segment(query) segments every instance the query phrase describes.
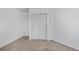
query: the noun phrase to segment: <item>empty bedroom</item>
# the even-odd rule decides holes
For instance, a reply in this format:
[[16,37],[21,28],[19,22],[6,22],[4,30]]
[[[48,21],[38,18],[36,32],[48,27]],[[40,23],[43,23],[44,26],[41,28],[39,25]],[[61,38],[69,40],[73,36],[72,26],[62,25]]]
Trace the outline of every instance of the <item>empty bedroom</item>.
[[79,49],[79,8],[0,8],[0,51],[78,51]]

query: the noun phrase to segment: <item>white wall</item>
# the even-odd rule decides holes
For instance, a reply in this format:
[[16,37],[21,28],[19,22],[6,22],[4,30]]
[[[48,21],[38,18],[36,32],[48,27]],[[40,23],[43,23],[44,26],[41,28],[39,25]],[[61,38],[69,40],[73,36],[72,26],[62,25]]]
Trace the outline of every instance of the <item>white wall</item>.
[[[21,24],[20,23],[21,26],[22,34],[28,36],[29,36],[29,11],[27,11],[28,9],[27,8],[25,9],[21,8],[20,11],[18,8],[17,10],[16,14],[17,12],[17,16]],[[25,10],[26,10],[26,11],[25,12]]]
[[[54,40],[62,43],[69,46],[74,48],[79,49],[79,9],[63,9],[65,8],[61,9],[62,8],[58,9],[54,9],[54,12],[53,10],[49,12],[51,13],[48,13],[52,16],[50,16],[50,20],[49,23],[51,20],[49,31],[51,28],[55,29],[48,32],[50,32],[50,37],[51,37],[53,38],[48,38],[51,40]],[[52,34],[55,34],[54,37],[52,37]],[[55,14],[53,17],[53,12]],[[54,25],[54,27],[51,26]],[[52,18],[51,19],[51,17],[52,17]],[[56,19],[53,19],[54,18]]]
[[54,31],[55,27],[54,29],[55,25],[55,13],[54,9],[48,9],[48,13],[47,17],[48,15],[47,20],[47,40],[54,40],[55,35]]
[[[17,39],[18,38],[19,38],[24,35],[28,35],[28,32],[26,31],[28,31],[27,26],[28,25],[24,23],[27,22],[28,17],[27,19],[28,15],[27,17],[23,16],[22,15],[22,14],[18,12],[19,11],[14,8],[9,9],[11,8],[1,8],[0,11],[0,47],[1,47]],[[25,31],[26,28],[27,30]],[[23,28],[25,27],[25,29]],[[25,25],[25,26],[24,26],[24,25]]]

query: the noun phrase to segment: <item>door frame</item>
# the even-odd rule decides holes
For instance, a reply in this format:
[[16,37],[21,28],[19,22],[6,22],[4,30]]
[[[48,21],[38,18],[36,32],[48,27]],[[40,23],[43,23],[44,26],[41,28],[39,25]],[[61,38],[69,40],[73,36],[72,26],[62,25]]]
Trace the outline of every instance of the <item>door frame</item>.
[[[48,30],[49,18],[49,9],[47,7],[46,12],[47,10],[46,17],[46,40],[48,40]],[[29,8],[29,40],[33,39],[31,37],[31,28],[32,30],[31,25],[31,8]]]

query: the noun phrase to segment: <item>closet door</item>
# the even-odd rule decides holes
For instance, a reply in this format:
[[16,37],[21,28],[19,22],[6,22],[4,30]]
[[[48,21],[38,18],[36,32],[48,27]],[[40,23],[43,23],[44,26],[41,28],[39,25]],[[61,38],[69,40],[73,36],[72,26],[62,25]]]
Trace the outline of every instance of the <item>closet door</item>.
[[41,39],[46,40],[47,38],[46,39],[47,35],[47,24],[46,26],[47,20],[47,14],[45,13],[41,13],[37,14],[32,14],[31,17],[31,39]]

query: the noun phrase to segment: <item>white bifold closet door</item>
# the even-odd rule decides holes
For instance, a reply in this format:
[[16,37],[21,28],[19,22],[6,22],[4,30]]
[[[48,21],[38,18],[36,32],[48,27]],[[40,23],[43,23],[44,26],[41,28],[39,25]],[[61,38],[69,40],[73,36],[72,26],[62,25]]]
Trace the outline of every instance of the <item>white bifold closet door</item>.
[[37,14],[31,14],[31,26],[30,30],[31,28],[30,32],[31,30],[30,37],[32,39],[41,39],[46,40],[47,38],[46,39],[47,35],[47,14],[45,13],[41,13]]

